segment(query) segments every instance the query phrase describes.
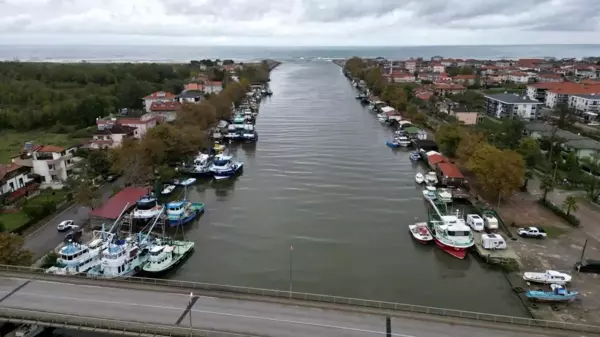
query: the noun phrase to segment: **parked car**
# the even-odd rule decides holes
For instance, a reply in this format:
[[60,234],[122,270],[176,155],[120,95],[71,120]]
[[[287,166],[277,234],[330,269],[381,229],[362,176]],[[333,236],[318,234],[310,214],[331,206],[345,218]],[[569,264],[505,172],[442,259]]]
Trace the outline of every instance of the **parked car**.
[[77,225],[75,225],[73,220],[65,220],[58,224],[57,229],[59,231],[75,230],[79,228]]
[[110,175],[106,177],[106,181],[109,182],[113,182],[117,180],[118,176],[116,175]]
[[600,274],[600,260],[582,260],[584,261],[577,262],[575,265],[575,269],[580,272],[589,273],[595,273]]
[[523,237],[540,238],[545,238],[547,235],[545,231],[543,229],[535,227],[527,227],[525,228],[519,228],[517,232],[519,236]]

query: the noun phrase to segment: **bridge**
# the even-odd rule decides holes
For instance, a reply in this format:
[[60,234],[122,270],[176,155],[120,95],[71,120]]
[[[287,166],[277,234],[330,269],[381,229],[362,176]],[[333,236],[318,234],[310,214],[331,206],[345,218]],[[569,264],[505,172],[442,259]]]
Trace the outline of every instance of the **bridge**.
[[6,321],[89,331],[152,336],[212,336],[226,337],[249,336],[273,337],[340,336],[386,336],[387,316],[391,327],[391,336],[410,337],[452,337],[475,336],[489,337],[574,336],[597,336],[600,332],[600,326],[585,325],[488,314],[377,301],[284,291],[209,284],[203,283],[134,277],[112,280],[45,274],[42,270],[26,267],[0,266],[0,321]]

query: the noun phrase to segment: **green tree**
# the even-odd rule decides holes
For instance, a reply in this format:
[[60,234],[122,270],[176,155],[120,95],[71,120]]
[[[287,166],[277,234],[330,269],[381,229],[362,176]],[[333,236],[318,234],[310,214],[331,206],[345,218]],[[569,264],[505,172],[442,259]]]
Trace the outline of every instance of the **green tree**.
[[98,150],[90,151],[87,158],[87,163],[94,172],[101,175],[106,176],[109,174],[111,165],[109,158],[108,151],[104,149],[100,149]]
[[557,126],[562,129],[566,128],[574,124],[577,120],[576,115],[572,109],[567,106],[569,105],[564,104],[560,104],[554,109],[553,114],[558,117]]
[[533,178],[534,177],[533,172],[532,170],[528,169],[526,169],[524,175],[524,180],[523,184],[521,188],[523,191],[527,191],[528,184],[529,180]]
[[519,143],[517,150],[523,157],[528,168],[532,168],[541,160],[542,156],[540,148],[538,142],[534,139],[530,137],[524,137]]
[[31,265],[32,261],[32,256],[31,252],[23,248],[24,240],[22,236],[11,233],[2,232],[4,233],[0,233],[0,265],[13,265],[26,266]]
[[573,196],[567,196],[562,205],[564,210],[565,210],[567,215],[570,215],[571,211],[577,211],[578,209],[577,199]]
[[95,207],[98,200],[98,194],[96,190],[94,190],[90,184],[79,184],[76,188],[73,195],[73,199],[75,203],[88,207],[93,209]]
[[435,135],[435,139],[443,153],[451,157],[455,157],[460,143],[465,134],[465,133],[458,124],[444,124],[438,128]]
[[413,123],[420,126],[424,126],[425,125],[427,121],[427,117],[422,113],[418,112],[420,113],[415,114],[411,119]]
[[546,201],[548,193],[552,192],[554,189],[556,185],[555,181],[552,176],[548,175],[545,175],[540,182],[540,187],[543,191],[543,193],[542,200]]

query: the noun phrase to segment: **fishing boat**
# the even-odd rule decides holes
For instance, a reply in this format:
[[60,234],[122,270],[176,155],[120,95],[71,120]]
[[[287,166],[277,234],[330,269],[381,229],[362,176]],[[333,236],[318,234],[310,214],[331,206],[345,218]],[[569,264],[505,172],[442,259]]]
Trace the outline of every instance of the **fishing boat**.
[[575,291],[570,291],[563,286],[555,284],[551,284],[551,291],[535,290],[530,290],[526,291],[525,296],[532,301],[543,302],[569,302],[575,300],[579,292]]
[[439,201],[446,203],[451,203],[452,201],[452,195],[451,191],[445,188],[439,188],[441,189],[437,189],[437,197]]
[[427,186],[422,192],[425,199],[431,200],[435,200],[437,197],[436,191],[435,187],[429,186]]
[[410,160],[413,161],[417,161],[421,159],[421,157],[419,153],[417,152],[410,152],[409,157]]
[[175,185],[184,186],[186,187],[196,182],[197,179],[192,177],[193,178],[188,178],[184,180],[180,180],[178,179],[174,180],[174,183]]
[[525,272],[523,275],[523,279],[528,282],[546,284],[556,284],[563,285],[569,283],[572,279],[571,275],[553,270],[547,270],[544,272]]
[[167,195],[171,194],[176,187],[175,185],[167,184],[166,183],[163,187],[163,190],[161,192],[162,195]]
[[183,225],[195,219],[198,214],[204,212],[204,203],[193,203],[184,199],[179,201],[170,202],[166,204],[166,213],[168,220],[168,224],[172,227],[176,226]]
[[425,179],[422,173],[421,174],[420,172],[415,175],[415,182],[419,184],[420,184],[424,183]]
[[429,185],[436,185],[438,182],[437,176],[435,172],[431,171],[425,175],[425,182]]
[[184,260],[193,250],[195,245],[194,242],[188,241],[171,240],[167,241],[161,240],[159,239],[154,242],[152,247],[149,252],[148,262],[142,268],[144,272],[155,274],[159,274],[170,270]]
[[428,211],[429,219],[428,223],[436,245],[451,255],[459,259],[465,259],[468,249],[474,245],[474,238],[470,228],[460,216],[457,210],[456,215],[448,215],[443,212],[446,204],[440,203],[436,200],[429,200],[432,207]]
[[153,218],[162,212],[162,207],[158,204],[158,200],[155,197],[148,195],[141,197],[137,202],[136,200],[136,205],[134,210],[132,214],[133,218],[138,219],[143,219],[145,220]]
[[426,222],[419,222],[421,223],[416,223],[408,226],[410,232],[415,240],[423,244],[427,244],[433,240],[433,236],[431,235],[430,231]]
[[397,139],[393,139],[391,140],[386,142],[386,145],[391,148],[399,148],[401,145],[395,140]]
[[186,172],[192,175],[203,177],[212,175],[212,172],[210,170],[210,166],[212,163],[212,157],[208,154],[200,152],[194,159],[191,169]]
[[68,242],[65,246],[60,249],[56,264],[56,265],[50,268],[46,272],[48,273],[62,275],[75,275],[84,273],[101,263],[101,252],[107,247],[108,243],[98,237],[87,244],[80,244],[73,242]]
[[396,139],[398,144],[403,147],[408,147],[411,143],[411,142],[408,137],[404,136],[397,136]]
[[243,162],[239,161],[235,161],[232,156],[223,154],[221,154],[216,156],[210,169],[214,174],[215,180],[221,180],[230,178],[241,172],[243,169]]
[[146,262],[148,257],[146,246],[139,243],[134,237],[130,236],[125,239],[121,239],[109,244],[107,248],[102,253],[101,263],[88,271],[87,275],[91,277],[112,278],[134,275],[140,271],[142,267]]
[[215,145],[213,147],[213,151],[215,154],[219,154],[225,151],[226,147],[225,145],[217,143],[215,143]]

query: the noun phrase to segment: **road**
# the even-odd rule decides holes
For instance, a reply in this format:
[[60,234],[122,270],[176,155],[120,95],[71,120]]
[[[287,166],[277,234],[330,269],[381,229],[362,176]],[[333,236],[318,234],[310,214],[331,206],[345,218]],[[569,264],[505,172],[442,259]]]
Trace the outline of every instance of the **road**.
[[[385,320],[383,316],[329,309],[294,306],[275,303],[197,296],[191,303],[191,315],[186,310],[190,302],[190,296],[183,294],[112,288],[47,281],[2,277],[0,281],[0,313],[4,309],[21,309],[52,312],[60,314],[90,316],[101,318],[146,322],[155,324],[178,325],[185,328],[189,326],[190,316],[193,328],[252,334],[263,336],[286,337],[325,336],[329,337],[368,336],[385,336]],[[393,317],[391,321],[393,336],[408,337],[461,337],[468,336],[491,337],[538,337],[550,335],[502,330],[497,330],[488,323],[485,328],[460,324],[460,319],[453,319],[452,324],[431,320],[423,321],[412,318]],[[565,336],[574,334],[565,331]]]
[[[36,230],[25,237],[25,241],[24,248],[32,251],[36,260],[44,256],[47,252],[56,248],[63,240],[66,233],[58,232],[56,228],[59,223],[66,220],[74,220],[77,225],[83,225],[89,218],[89,208],[81,205],[74,204],[64,210],[41,227]],[[101,202],[106,201],[112,195],[114,186],[123,186],[123,179],[118,179],[117,181],[105,184],[100,187],[99,191]]]

